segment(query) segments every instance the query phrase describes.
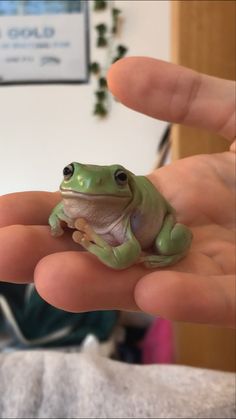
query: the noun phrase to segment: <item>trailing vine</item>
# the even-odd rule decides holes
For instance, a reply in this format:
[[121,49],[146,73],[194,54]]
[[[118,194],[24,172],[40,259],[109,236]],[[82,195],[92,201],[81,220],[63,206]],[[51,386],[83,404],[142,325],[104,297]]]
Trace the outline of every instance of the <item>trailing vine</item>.
[[90,72],[96,79],[97,88],[95,92],[95,102],[93,114],[101,118],[107,116],[110,110],[110,105],[109,94],[107,86],[106,75],[108,68],[111,64],[124,57],[127,51],[127,47],[121,44],[117,44],[117,37],[120,32],[122,24],[122,14],[121,10],[115,7],[115,2],[111,0],[93,0],[93,8],[94,12],[101,12],[109,9],[109,24],[101,22],[95,26],[97,36],[96,43],[96,48],[106,48],[107,55],[106,63],[102,64],[96,60],[90,63]]

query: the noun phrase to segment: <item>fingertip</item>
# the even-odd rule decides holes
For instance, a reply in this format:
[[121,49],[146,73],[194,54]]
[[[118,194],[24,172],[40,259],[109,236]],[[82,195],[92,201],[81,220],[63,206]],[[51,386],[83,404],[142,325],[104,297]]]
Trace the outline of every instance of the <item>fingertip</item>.
[[174,316],[173,309],[177,296],[177,291],[173,292],[173,286],[175,286],[176,279],[178,282],[178,274],[174,273],[170,271],[156,271],[142,277],[138,282],[136,286],[134,291],[134,295],[135,301],[138,307],[143,311],[153,315],[156,315],[168,318],[172,318]]
[[50,304],[60,309],[71,312],[86,311],[86,289],[83,285],[88,276],[88,261],[86,255],[80,255],[80,252],[62,252],[49,255],[40,260],[35,269],[34,276],[35,285],[38,292],[41,297]]
[[125,57],[119,60],[112,64],[107,73],[107,79],[108,87],[112,94],[122,101],[129,97],[129,92],[127,92],[127,86],[132,87],[130,83],[140,70],[142,72],[143,67],[147,62],[154,60],[148,57],[143,57],[133,56],[131,57]]
[[122,87],[122,80],[124,77],[124,73],[123,73],[127,62],[129,62],[130,58],[129,60],[128,56],[117,61],[113,64],[112,64],[107,73],[107,82],[108,88],[113,95],[116,96],[119,94],[119,89],[121,85]]
[[135,299],[136,303],[140,309],[153,315],[157,315],[174,321],[206,322],[210,319],[215,316],[214,312],[215,304],[214,300],[215,296],[212,290],[212,282],[210,277],[202,277],[197,275],[175,271],[156,271],[145,276],[137,283],[135,290]]
[[100,262],[96,257],[86,252],[73,252],[56,253],[45,257],[37,265],[34,273],[35,285],[39,295],[50,304],[56,307],[67,311],[76,312],[81,312],[99,310],[137,310],[133,295],[134,286],[144,271],[140,268],[131,268],[120,272],[107,267]]
[[141,310],[153,315],[157,315],[164,318],[174,321],[215,324],[225,324],[227,305],[222,294],[222,288],[218,286],[216,278],[209,276],[204,276],[187,273],[171,271],[158,271],[145,276],[139,281],[135,288],[135,300],[137,305]]

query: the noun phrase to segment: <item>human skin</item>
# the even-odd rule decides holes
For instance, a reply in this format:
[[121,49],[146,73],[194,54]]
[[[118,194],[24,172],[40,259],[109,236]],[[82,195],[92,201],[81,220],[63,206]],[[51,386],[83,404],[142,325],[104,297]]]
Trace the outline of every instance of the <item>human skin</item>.
[[34,281],[39,294],[49,303],[59,308],[74,312],[107,309],[142,311],[173,320],[202,323],[231,327],[235,327],[236,312],[235,291],[235,97],[235,82],[200,74],[188,69],[154,59],[141,57],[129,57],[116,62],[108,72],[108,84],[111,91],[123,104],[137,111],[158,119],[204,128],[221,135],[229,140],[229,152],[215,154],[194,156],[174,162],[149,174],[149,178],[177,211],[178,220],[191,228],[194,239],[187,257],[172,267],[150,271],[141,266],[137,265],[123,271],[115,271],[102,264],[92,255],[85,252],[79,252],[69,233],[58,239],[51,236],[48,224],[48,217],[52,209],[60,200],[59,193],[39,192],[29,192],[15,193],[0,197],[0,278],[5,281],[18,283]]

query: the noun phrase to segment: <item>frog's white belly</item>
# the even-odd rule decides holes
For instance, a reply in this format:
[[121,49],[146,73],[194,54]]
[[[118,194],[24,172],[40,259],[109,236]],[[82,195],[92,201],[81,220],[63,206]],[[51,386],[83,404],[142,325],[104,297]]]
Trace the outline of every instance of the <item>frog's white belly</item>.
[[117,230],[116,228],[116,233],[115,235],[113,231],[103,232],[105,233],[100,233],[99,229],[96,231],[96,227],[94,227],[95,232],[98,234],[109,244],[114,247],[115,246],[117,246],[121,244],[125,241],[125,233],[124,228],[121,227],[123,226],[118,226]]
[[161,211],[157,215],[150,218],[149,213],[139,217],[137,214],[131,214],[125,219],[120,220],[118,223],[110,227],[109,231],[105,232],[98,229],[96,231],[96,226],[94,226],[95,231],[99,234],[110,244],[114,246],[124,243],[127,239],[127,227],[130,222],[132,232],[140,244],[142,249],[145,250],[152,248],[156,238],[162,226],[165,214],[165,213]]
[[147,249],[151,247],[160,230],[163,223],[164,215],[164,211],[159,208],[155,217],[155,213],[151,218],[149,213],[142,214],[138,209],[135,213],[128,214],[124,214],[114,206],[112,208],[112,202],[94,201],[84,199],[78,200],[69,198],[71,199],[64,199],[64,212],[71,220],[75,220],[78,218],[84,218],[89,223],[96,233],[100,235],[108,243],[113,246],[116,246],[123,243],[127,240],[126,232],[128,224],[128,221],[130,221],[132,231],[143,249]]
[[73,199],[63,199],[63,206],[65,215],[73,221],[79,218],[82,218],[86,220],[94,230],[94,231],[106,240],[110,245],[115,246],[121,244],[125,239],[125,228],[124,224],[122,220],[124,217],[123,213],[112,206],[112,202],[108,203],[104,201],[81,199],[78,203],[78,199]]

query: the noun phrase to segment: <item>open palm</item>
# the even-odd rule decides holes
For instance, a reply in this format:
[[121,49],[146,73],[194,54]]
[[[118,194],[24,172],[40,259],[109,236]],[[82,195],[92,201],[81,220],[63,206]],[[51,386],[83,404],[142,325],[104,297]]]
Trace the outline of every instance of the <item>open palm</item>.
[[[153,313],[157,313],[157,308],[168,317],[180,320],[199,321],[214,323],[229,324],[234,319],[235,287],[234,277],[235,267],[235,215],[233,209],[235,204],[234,183],[234,171],[235,157],[232,151],[220,154],[195,156],[181,160],[154,172],[150,177],[152,181],[165,195],[176,209],[179,221],[188,225],[193,233],[193,243],[188,256],[176,265],[162,273],[162,279],[158,280],[158,276],[151,273],[145,281],[141,281],[136,290],[140,304],[143,309]],[[160,285],[160,281],[165,281],[166,277],[167,283]],[[164,295],[160,294],[162,285]]]
[[[55,306],[72,311],[82,311],[106,309],[141,310],[175,320],[200,322],[233,326],[235,321],[235,300],[234,283],[235,262],[234,175],[235,154],[233,150],[220,154],[195,156],[181,160],[155,171],[149,175],[150,179],[176,209],[178,220],[190,226],[194,237],[191,249],[187,257],[172,267],[154,271],[146,270],[143,266],[137,265],[122,272],[113,270],[103,265],[91,254],[77,251],[78,247],[68,234],[59,239],[51,237],[47,223],[49,213],[61,197],[56,193],[30,192],[7,195],[0,198],[0,278],[5,281],[16,282],[35,281],[36,286],[42,297]],[[138,111],[157,118],[207,128],[220,133],[230,140],[234,139],[234,91],[233,82],[200,75],[188,69],[147,58],[128,58],[118,62],[111,68],[108,79],[111,91],[126,105]]]

